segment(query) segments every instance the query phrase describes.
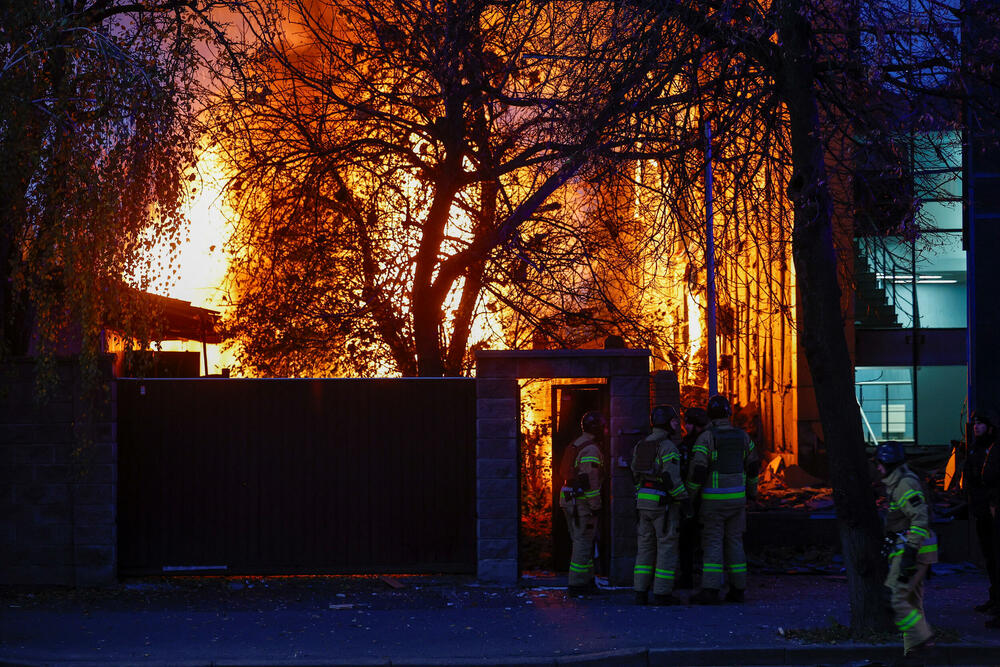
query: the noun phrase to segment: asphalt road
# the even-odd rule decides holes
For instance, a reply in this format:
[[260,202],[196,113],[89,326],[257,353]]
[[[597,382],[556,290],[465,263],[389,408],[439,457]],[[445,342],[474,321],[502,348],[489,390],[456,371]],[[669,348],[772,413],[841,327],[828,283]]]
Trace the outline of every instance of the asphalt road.
[[[837,624],[848,623],[847,583],[836,575],[751,575],[746,605],[636,607],[629,589],[612,589],[584,599],[567,597],[559,579],[526,579],[519,588],[482,587],[469,577],[398,577],[399,589],[376,577],[144,579],[101,590],[2,590],[0,600],[0,664],[287,664],[291,665],[458,664],[478,665],[579,663],[584,664],[875,664],[899,657],[901,646],[889,636],[883,644],[857,644],[838,637]],[[984,598],[984,574],[967,566],[933,578],[927,590],[927,618],[941,631],[942,642],[931,664],[1000,664],[1000,632],[982,627],[986,618],[970,609]]]

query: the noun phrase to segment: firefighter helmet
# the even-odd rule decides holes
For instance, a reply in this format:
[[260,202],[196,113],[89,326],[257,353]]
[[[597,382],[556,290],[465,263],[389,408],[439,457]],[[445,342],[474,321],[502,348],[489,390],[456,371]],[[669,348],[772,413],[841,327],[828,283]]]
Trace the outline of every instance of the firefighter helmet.
[[684,421],[700,427],[704,427],[708,425],[708,415],[704,409],[697,407],[693,407],[686,410],[684,414]]
[[678,417],[677,413],[673,407],[669,405],[659,405],[654,406],[650,414],[650,426],[667,429],[671,429],[670,422]]
[[730,403],[724,396],[716,394],[709,398],[706,409],[707,415],[709,419],[719,419],[731,416],[732,410]]
[[594,435],[603,435],[605,430],[606,422],[602,414],[598,411],[588,411],[583,416],[581,420],[581,427],[582,431]]
[[877,446],[875,452],[875,460],[888,468],[893,468],[905,462],[905,455],[902,444],[896,441],[884,441]]

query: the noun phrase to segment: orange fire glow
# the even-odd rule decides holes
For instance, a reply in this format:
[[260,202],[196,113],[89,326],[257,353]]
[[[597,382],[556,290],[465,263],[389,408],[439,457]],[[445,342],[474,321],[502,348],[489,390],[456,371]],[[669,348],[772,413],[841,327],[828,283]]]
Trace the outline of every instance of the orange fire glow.
[[[187,233],[176,251],[172,263],[169,245],[165,240],[160,242],[153,254],[158,265],[171,268],[168,275],[162,275],[150,288],[151,292],[189,302],[195,306],[224,312],[229,303],[226,299],[225,279],[229,263],[224,248],[230,232],[229,221],[234,213],[222,196],[226,177],[216,153],[209,149],[199,157],[197,177],[191,182],[186,215],[190,222]],[[220,345],[211,344],[206,347],[209,374],[220,374],[222,370],[233,366],[234,351],[222,350]],[[164,351],[178,351],[203,352],[203,345],[197,341],[162,341],[158,348]]]

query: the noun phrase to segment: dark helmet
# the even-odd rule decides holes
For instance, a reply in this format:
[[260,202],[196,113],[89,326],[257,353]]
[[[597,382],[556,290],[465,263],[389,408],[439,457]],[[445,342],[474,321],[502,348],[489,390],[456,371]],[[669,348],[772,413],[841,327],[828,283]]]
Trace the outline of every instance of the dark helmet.
[[716,394],[709,398],[706,411],[709,419],[719,419],[729,417],[732,413],[732,409],[729,401],[724,396]]
[[905,455],[902,444],[896,441],[884,441],[877,446],[874,454],[875,460],[888,468],[893,468],[905,462]]
[[666,429],[670,429],[670,421],[678,417],[677,413],[673,407],[669,405],[658,405],[654,406],[650,414],[650,426],[657,427]]
[[708,415],[704,409],[698,407],[694,407],[686,410],[684,414],[684,421],[696,425],[694,426],[704,427],[708,425]]
[[583,416],[581,420],[581,427],[582,431],[595,435],[603,435],[606,424],[604,417],[599,411],[588,411]]

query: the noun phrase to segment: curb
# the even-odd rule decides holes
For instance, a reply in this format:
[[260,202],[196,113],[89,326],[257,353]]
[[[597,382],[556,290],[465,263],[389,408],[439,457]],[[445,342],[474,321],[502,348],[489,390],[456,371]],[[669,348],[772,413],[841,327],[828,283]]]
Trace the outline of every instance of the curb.
[[[399,659],[370,658],[313,660],[308,659],[270,660],[264,662],[250,659],[142,661],[142,665],[149,667],[462,667],[594,666],[641,667],[752,665],[865,664],[890,666],[902,658],[901,645],[865,645],[857,644],[838,646],[765,647],[663,648],[614,650],[580,655],[551,657],[445,658],[416,657]],[[922,665],[1000,666],[1000,644],[940,644],[922,658]],[[20,660],[0,656],[0,667],[32,667],[64,665],[68,667],[106,667],[110,665],[136,665],[135,661],[95,661],[91,658],[45,657]]]

